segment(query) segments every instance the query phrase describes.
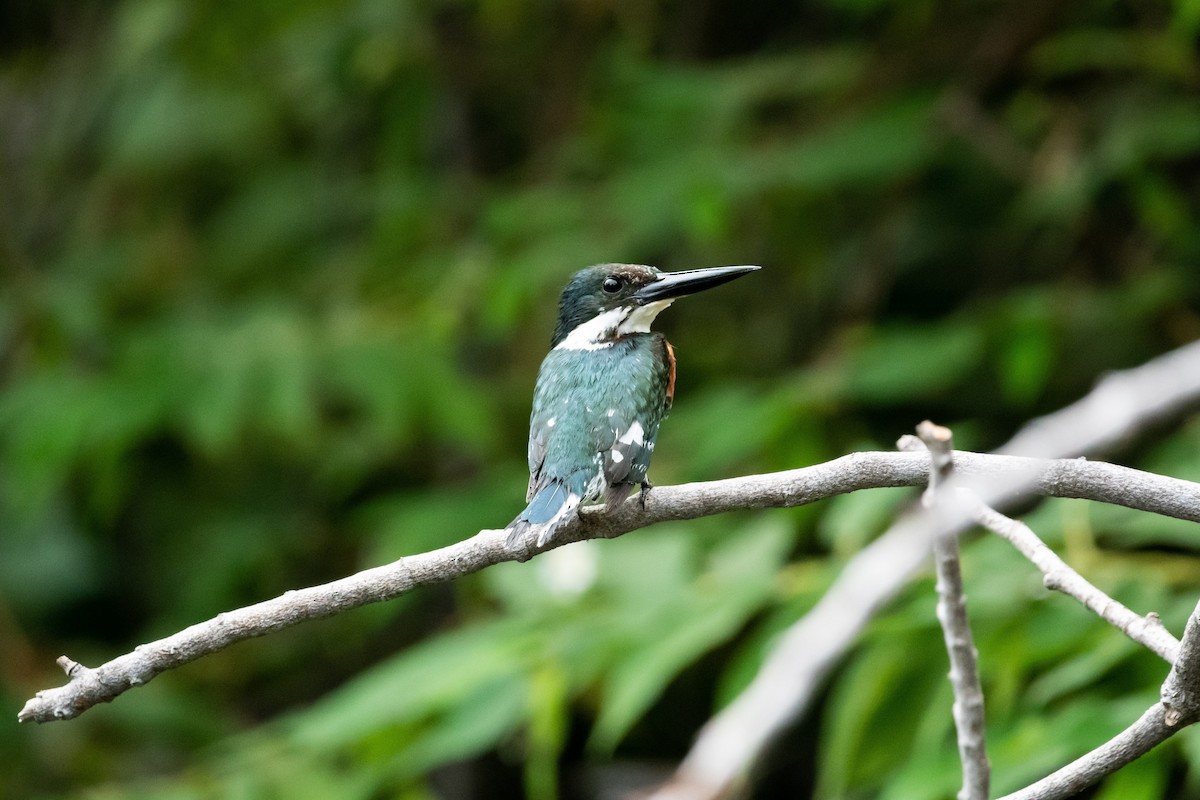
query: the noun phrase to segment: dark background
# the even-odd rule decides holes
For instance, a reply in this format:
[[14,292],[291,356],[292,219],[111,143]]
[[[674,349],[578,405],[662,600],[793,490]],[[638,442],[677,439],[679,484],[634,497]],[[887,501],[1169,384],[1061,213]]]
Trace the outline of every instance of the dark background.
[[[262,0],[59,2],[0,5],[0,681],[0,796],[28,798],[380,798],[601,797],[667,774],[705,719],[750,679],[773,635],[808,609],[848,558],[913,495],[877,490],[806,507],[663,525],[610,542],[585,544],[244,644],[175,671],[69,723],[17,727],[15,713],[35,690],[63,682],[53,660],[63,652],[91,666],[222,611],[503,526],[523,504],[528,403],[561,286],[575,269],[599,261],[647,262],[668,269],[755,262],[763,271],[671,309],[660,320],[680,358],[676,409],[663,428],[651,477],[664,484],[803,466],[858,449],[886,448],[924,417],[953,426],[960,447],[992,448],[1029,419],[1080,397],[1103,372],[1134,365],[1200,335],[1200,65],[1200,3],[880,0],[764,2]],[[1109,738],[1155,699],[1166,667],[1063,597],[1048,597],[1037,574],[1002,543],[982,538],[966,547],[966,579],[981,655],[997,791],[1011,790]],[[929,580],[920,582],[880,619],[832,678],[820,706],[775,749],[759,778],[759,797],[940,799],[958,788],[949,691]],[[1200,586],[1196,526],[1072,501],[1045,503],[1026,519],[1088,577],[1139,612],[1157,610],[1178,634]],[[1200,794],[1200,737],[1188,731],[1092,793],[1103,800],[1182,798]],[[1113,458],[1180,477],[1199,479],[1200,420],[1180,420]]]

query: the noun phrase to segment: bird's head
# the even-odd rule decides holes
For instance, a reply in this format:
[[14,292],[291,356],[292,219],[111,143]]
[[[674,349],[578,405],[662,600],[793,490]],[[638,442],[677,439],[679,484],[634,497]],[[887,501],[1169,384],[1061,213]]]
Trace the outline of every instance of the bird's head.
[[558,320],[551,346],[584,349],[601,347],[623,335],[647,332],[656,315],[677,299],[725,283],[760,268],[756,266],[727,266],[675,272],[663,272],[651,266],[626,264],[601,264],[585,268],[574,275],[562,293]]

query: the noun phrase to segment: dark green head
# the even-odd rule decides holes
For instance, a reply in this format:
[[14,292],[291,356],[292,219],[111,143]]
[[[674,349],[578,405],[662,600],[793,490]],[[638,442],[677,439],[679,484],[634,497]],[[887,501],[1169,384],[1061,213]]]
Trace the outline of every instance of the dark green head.
[[720,285],[759,268],[755,266],[730,266],[666,273],[650,266],[626,264],[600,264],[583,269],[574,275],[562,293],[558,320],[551,346],[557,347],[565,342],[577,348],[595,347],[623,334],[647,331],[655,316],[677,298]]

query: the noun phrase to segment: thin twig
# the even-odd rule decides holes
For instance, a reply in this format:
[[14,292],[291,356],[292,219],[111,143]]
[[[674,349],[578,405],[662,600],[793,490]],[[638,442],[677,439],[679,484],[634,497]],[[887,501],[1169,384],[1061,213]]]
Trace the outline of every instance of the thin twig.
[[1163,721],[1172,728],[1182,727],[1200,720],[1200,602],[1188,620],[1183,639],[1180,644],[1179,654],[1161,690],[1161,699],[1166,711]]
[[[958,533],[942,530],[934,537],[933,544],[938,599],[936,614],[942,628],[950,663],[949,677],[954,697],[952,709],[964,782],[958,794],[958,800],[988,800],[990,772],[985,743],[984,697],[978,674],[977,653],[969,623],[962,577]],[[943,486],[953,470],[953,448],[951,430],[926,420],[917,426],[918,435],[929,451],[931,464],[929,484],[923,496],[923,505],[933,508],[943,496]]]
[[926,507],[933,507],[936,496],[950,476],[954,468],[953,440],[950,429],[926,420],[917,425],[918,437],[930,455],[930,469],[929,480],[922,500]]
[[1080,400],[1055,412],[1032,421],[995,452],[1032,457],[1053,458],[1103,454],[1131,441],[1149,427],[1195,406],[1200,397],[1200,339],[1164,354],[1138,367],[1107,374]]
[[[830,635],[814,622],[820,619],[842,620],[835,614],[817,615],[824,606],[824,599],[786,633],[742,694],[707,723],[670,782],[654,792],[651,800],[712,800],[729,795],[752,768],[769,742],[807,708],[825,671],[836,664],[871,616],[848,615],[859,627]],[[1086,397],[1060,411],[1027,424],[1001,449],[1002,453],[1049,458],[1107,450],[1158,421],[1194,407],[1200,399],[1200,342],[1194,342],[1135,368],[1107,376]],[[1075,461],[1040,462],[1021,459],[1026,466],[992,474],[979,496],[986,504],[999,507],[1028,494],[1083,497],[1078,487],[1069,490],[1059,478],[1072,483]],[[908,541],[908,549],[897,553],[897,568],[874,585],[860,585],[841,577],[825,596],[854,586],[870,595],[852,598],[857,607],[882,608],[915,573],[913,548],[928,548],[927,534],[945,529],[961,530],[967,524],[962,520],[939,519],[928,523]],[[1158,501],[1153,489],[1131,476],[1128,482],[1112,473],[1114,479],[1103,497],[1086,498],[1143,508]],[[956,453],[956,482],[973,473],[972,466]],[[1063,471],[1054,479],[1031,464],[1054,464]],[[909,521],[901,521],[882,538],[890,539],[899,529],[911,529]],[[1105,470],[1124,469],[1105,464]],[[1189,509],[1188,520],[1197,509]]]
[[974,518],[977,524],[1007,540],[1044,574],[1043,583],[1049,589],[1059,591],[1077,600],[1090,610],[1120,630],[1131,639],[1149,649],[1171,664],[1175,663],[1179,650],[1179,642],[1162,624],[1157,614],[1139,615],[1094,586],[1068,565],[1055,553],[1025,524],[1004,515],[975,500]]
[[[907,516],[849,560],[834,583],[807,614],[784,633],[750,685],[735,700],[707,724],[672,781],[652,795],[653,800],[726,796],[758,752],[767,746],[777,731],[802,712],[832,669],[877,612],[889,603],[924,568],[933,533],[920,516]],[[722,787],[719,793],[711,792],[714,786]]]
[[1179,655],[1161,690],[1162,701],[1153,705],[1132,725],[1104,744],[1052,774],[1023,789],[1005,796],[999,800],[1064,800],[1091,786],[1148,752],[1183,728],[1200,720],[1200,604],[1189,619],[1179,650]]
[[1163,723],[1164,709],[1160,702],[1152,706],[1133,724],[1100,747],[1034,784],[1005,796],[999,800],[1062,800],[1071,797],[1145,754],[1171,736],[1175,731]]

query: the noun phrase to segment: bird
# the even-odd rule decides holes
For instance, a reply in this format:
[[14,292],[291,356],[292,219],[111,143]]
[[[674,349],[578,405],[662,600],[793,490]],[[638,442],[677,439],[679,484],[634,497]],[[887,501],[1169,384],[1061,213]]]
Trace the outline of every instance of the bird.
[[756,270],[759,266],[722,266],[667,273],[648,265],[607,263],[590,266],[575,273],[562,292],[550,350],[539,368],[532,406],[528,447],[529,478],[525,509],[504,529],[510,551],[527,544],[536,532],[535,547],[544,547],[584,504],[594,504],[603,497],[608,510],[620,505],[639,485],[643,494],[653,486],[646,477],[660,425],[674,402],[676,363],[673,349],[661,332],[649,330],[654,319],[675,300],[728,282]]

